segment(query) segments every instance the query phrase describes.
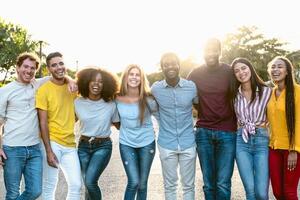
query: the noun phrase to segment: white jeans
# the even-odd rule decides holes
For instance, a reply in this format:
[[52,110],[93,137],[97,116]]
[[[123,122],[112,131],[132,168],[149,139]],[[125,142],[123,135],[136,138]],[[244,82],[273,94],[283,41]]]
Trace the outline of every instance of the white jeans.
[[195,200],[195,176],[196,154],[196,148],[195,146],[182,151],[174,151],[163,148],[158,144],[158,148],[160,153],[160,157],[162,168],[163,177],[164,181],[165,197],[166,200],[177,200],[177,188],[178,174],[177,170],[179,165],[180,174],[180,178],[183,190],[183,200]]
[[[77,149],[73,147],[66,147],[59,144],[55,142],[51,141],[50,143],[53,151],[57,158],[59,162],[59,167],[62,171],[65,177],[68,187],[67,200],[80,200],[81,180],[80,162],[78,158]],[[47,158],[44,146],[43,149],[43,185],[42,200],[55,200],[55,192],[58,180],[59,169],[57,168],[50,167],[47,162]]]

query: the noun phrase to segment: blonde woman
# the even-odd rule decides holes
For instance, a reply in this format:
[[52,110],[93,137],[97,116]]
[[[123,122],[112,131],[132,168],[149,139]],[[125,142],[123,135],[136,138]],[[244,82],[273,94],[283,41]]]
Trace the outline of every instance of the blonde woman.
[[128,181],[124,197],[125,200],[133,200],[136,198],[140,200],[147,200],[147,183],[150,170],[155,153],[155,138],[153,126],[151,118],[151,114],[157,110],[157,106],[154,98],[150,95],[148,82],[142,69],[137,65],[129,65],[123,73],[122,77],[120,93],[117,97],[117,108],[119,112],[121,125],[120,130],[120,152],[123,165],[125,169]]

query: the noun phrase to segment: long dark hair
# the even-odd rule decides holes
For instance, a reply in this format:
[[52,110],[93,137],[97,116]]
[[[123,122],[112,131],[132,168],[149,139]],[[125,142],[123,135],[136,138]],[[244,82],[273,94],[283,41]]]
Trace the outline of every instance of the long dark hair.
[[266,87],[266,85],[262,79],[260,78],[255,69],[252,65],[248,59],[244,58],[235,58],[231,64],[232,75],[230,87],[230,98],[232,106],[233,108],[234,103],[238,90],[238,89],[241,84],[237,79],[234,73],[234,66],[238,63],[242,63],[248,66],[250,70],[251,74],[250,80],[251,82],[251,91],[252,89],[251,100],[250,102],[251,104],[256,97],[256,92],[258,87],[258,90],[259,100],[261,99],[263,92],[263,87]]
[[279,59],[285,63],[287,74],[285,78],[285,86],[286,94],[285,101],[286,121],[289,137],[289,145],[290,149],[294,149],[295,135],[295,103],[294,84],[295,82],[293,70],[293,66],[289,59],[286,58],[282,56],[277,56],[269,63],[269,67],[271,66],[273,62]]

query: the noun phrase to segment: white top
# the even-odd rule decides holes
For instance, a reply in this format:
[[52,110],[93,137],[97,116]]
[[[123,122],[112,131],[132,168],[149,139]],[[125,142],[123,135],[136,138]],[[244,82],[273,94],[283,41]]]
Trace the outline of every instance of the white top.
[[79,97],[74,101],[76,115],[79,120],[79,134],[92,137],[92,136],[97,137],[106,137],[110,136],[111,132],[111,124],[114,122],[119,122],[119,116],[117,111],[115,102],[111,101],[112,102],[106,102],[102,99],[95,101],[90,100],[87,98]]
[[37,111],[35,108],[35,93],[38,88],[50,78],[46,77],[41,79],[32,81],[32,83],[28,84],[21,83],[17,81],[13,81],[5,86],[0,88],[0,120],[4,120],[4,129],[2,139],[2,144],[9,146],[29,146],[37,144],[40,142],[39,135],[39,124],[38,120]]

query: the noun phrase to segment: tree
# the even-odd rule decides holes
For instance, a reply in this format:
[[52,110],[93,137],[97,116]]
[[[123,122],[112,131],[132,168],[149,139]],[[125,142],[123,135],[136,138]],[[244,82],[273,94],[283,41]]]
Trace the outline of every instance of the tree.
[[12,75],[14,72],[16,59],[19,54],[27,51],[28,52],[33,52],[37,49],[38,43],[39,42],[31,40],[30,36],[24,28],[18,25],[15,25],[11,23],[7,23],[2,19],[0,17],[0,72],[5,74],[4,78],[2,82],[4,84],[6,79],[9,74]]
[[287,58],[289,58],[293,64],[295,72],[295,77],[297,82],[300,83],[300,50],[292,52],[287,55]]
[[279,41],[277,38],[272,38],[268,39],[264,37],[264,35],[258,32],[258,28],[254,26],[248,27],[243,26],[243,27],[238,28],[237,33],[232,33],[227,35],[223,44],[223,50],[222,61],[227,63],[231,63],[235,57],[244,57],[250,60],[253,65],[256,69],[259,75],[266,81],[268,76],[267,73],[267,65],[274,57],[279,55],[284,56],[288,55],[290,52],[282,48],[288,43]]

